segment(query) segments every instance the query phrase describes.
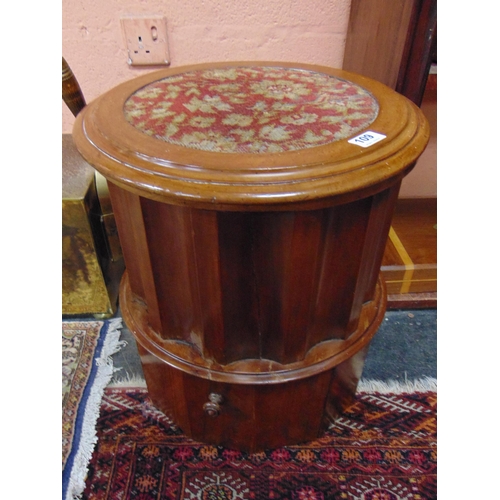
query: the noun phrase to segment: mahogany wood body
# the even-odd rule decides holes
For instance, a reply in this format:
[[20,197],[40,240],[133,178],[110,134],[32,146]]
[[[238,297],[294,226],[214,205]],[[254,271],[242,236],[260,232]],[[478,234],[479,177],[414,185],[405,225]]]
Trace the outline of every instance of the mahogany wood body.
[[[145,376],[152,399],[166,413],[170,414],[186,433],[199,440],[252,450],[283,445],[316,438],[328,423],[352,402],[369,341],[376,331],[385,311],[385,292],[376,286],[382,257],[399,184],[376,195],[349,203],[310,211],[266,212],[217,212],[174,206],[140,197],[110,184],[110,191],[127,267],[127,276],[122,286],[121,305],[126,322],[139,342]],[[220,415],[215,418],[204,413],[203,408],[212,392],[223,397]]]
[[194,150],[164,143],[136,131],[118,115],[130,93],[156,78],[182,71],[171,69],[124,84],[85,109],[75,121],[74,138],[81,152],[107,179],[127,271],[122,281],[120,301],[124,319],[138,342],[148,389],[153,402],[194,439],[251,451],[314,439],[353,399],[368,346],[385,313],[386,291],[378,276],[401,180],[413,167],[428,138],[428,125],[416,106],[379,83],[336,70],[306,65],[302,67],[354,79],[374,92],[382,109],[372,126],[388,136],[386,141],[366,151],[345,141],[286,153],[231,155]]

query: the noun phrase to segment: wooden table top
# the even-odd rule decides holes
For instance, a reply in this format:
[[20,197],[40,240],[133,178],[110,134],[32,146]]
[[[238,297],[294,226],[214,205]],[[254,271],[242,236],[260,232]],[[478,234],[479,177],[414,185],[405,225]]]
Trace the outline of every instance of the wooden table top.
[[428,125],[421,111],[408,100],[380,83],[358,75],[322,66],[271,62],[236,62],[198,65],[161,70],[129,81],[116,87],[89,104],[77,117],[73,133],[76,145],[86,160],[115,184],[146,197],[174,204],[219,210],[286,210],[300,208],[316,208],[354,196],[367,196],[381,190],[406,175],[427,144],[429,134]]

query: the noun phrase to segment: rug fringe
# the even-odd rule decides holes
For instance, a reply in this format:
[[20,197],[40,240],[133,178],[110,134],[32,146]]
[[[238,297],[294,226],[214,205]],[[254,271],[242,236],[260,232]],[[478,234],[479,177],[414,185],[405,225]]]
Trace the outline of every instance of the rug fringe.
[[88,466],[97,440],[96,431],[96,427],[100,406],[105,388],[111,379],[114,373],[112,357],[111,356],[122,348],[125,342],[120,341],[120,330],[122,326],[122,318],[115,318],[108,321],[108,330],[102,348],[100,357],[95,360],[97,368],[97,372],[94,385],[92,387],[84,413],[80,445],[77,453],[75,457],[67,490],[66,500],[80,499],[84,489]]
[[126,387],[135,388],[146,388],[146,383],[144,379],[139,375],[130,375],[128,372],[125,377],[116,377],[108,384],[107,388],[122,388]]
[[[377,380],[367,380],[363,379],[359,381],[357,393],[389,393],[396,394],[422,392],[437,392],[437,379],[429,377],[425,377],[420,379],[400,381],[394,380],[383,381]],[[120,378],[116,377],[108,386],[110,388],[146,388],[146,381],[140,376],[127,374],[125,377]]]
[[412,381],[407,379],[403,381],[393,380],[384,381],[374,380],[360,380],[357,391],[359,393],[367,393],[398,394],[409,393],[432,392],[437,392],[437,379],[429,377],[423,377],[425,378],[417,379]]

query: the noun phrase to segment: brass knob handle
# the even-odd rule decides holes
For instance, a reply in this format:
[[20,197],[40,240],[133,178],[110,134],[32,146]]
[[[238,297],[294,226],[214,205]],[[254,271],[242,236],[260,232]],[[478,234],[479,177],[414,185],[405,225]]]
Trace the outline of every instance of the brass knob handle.
[[205,413],[209,416],[215,418],[220,414],[221,408],[220,404],[222,403],[223,399],[221,395],[215,393],[211,393],[208,398],[209,398],[209,402],[205,403],[203,407]]

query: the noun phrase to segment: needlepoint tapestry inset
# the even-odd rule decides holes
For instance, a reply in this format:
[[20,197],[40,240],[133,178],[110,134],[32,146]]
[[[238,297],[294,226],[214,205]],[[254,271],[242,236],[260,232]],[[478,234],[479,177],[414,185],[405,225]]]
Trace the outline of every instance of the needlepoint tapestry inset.
[[154,82],[138,90],[127,99],[124,108],[125,118],[133,126],[145,134],[168,143],[205,151],[228,153],[279,153],[323,145],[350,137],[369,126],[378,115],[379,107],[377,100],[366,90],[351,82],[329,75],[312,71],[275,67],[232,67],[230,68],[199,70],[171,76]]

